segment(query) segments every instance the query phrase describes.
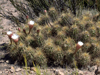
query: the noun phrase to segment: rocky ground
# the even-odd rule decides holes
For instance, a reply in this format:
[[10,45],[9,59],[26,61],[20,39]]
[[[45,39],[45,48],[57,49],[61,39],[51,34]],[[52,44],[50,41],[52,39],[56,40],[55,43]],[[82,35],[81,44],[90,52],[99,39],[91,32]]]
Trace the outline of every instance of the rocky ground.
[[[5,14],[9,15],[8,11],[12,13],[14,16],[18,16],[18,12],[19,13],[13,6],[10,2],[9,0],[0,0],[0,8],[1,8],[4,10],[0,10],[0,75],[36,75],[36,67],[27,68],[29,69],[26,71],[25,68],[17,65],[17,66],[13,64],[10,63],[8,58],[7,57],[7,53],[8,55],[7,51],[2,47],[7,43],[9,43],[9,39],[8,38],[6,34],[5,36],[5,32],[9,30],[13,31],[15,33],[17,30],[17,25],[9,19],[7,17],[3,16],[3,15],[5,11]],[[52,68],[40,69],[40,71],[41,75],[95,75],[95,71],[97,70],[97,66],[95,65],[96,66],[89,67],[86,69],[81,69],[81,70],[73,68],[73,69],[68,67],[66,68],[58,68],[60,67],[56,68]],[[99,73],[96,75],[100,75],[99,74],[100,67],[99,67],[97,72]],[[78,72],[78,74],[74,74],[76,73]],[[6,59],[5,57],[6,55]]]

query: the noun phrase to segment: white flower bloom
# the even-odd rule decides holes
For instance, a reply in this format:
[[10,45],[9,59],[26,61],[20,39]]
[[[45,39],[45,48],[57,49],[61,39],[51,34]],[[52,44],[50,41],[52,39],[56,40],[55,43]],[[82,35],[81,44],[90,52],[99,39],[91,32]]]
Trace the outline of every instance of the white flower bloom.
[[31,20],[31,22],[30,20],[28,24],[30,25],[34,25],[35,22]]
[[84,43],[80,41],[79,40],[78,45],[82,46],[83,44]]
[[13,34],[11,38],[14,40],[18,39],[20,37],[16,34]]
[[7,31],[7,35],[11,35],[13,33],[11,31]]

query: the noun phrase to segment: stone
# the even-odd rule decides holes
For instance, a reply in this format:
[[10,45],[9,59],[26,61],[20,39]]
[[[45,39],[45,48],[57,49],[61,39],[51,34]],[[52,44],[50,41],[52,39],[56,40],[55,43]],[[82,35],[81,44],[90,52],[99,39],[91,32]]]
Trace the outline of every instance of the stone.
[[55,75],[64,75],[64,73],[60,72],[62,71],[56,70],[54,68],[54,71]]
[[1,75],[2,71],[0,71],[0,73]]
[[100,75],[100,67],[98,65],[96,71],[95,69],[95,74],[98,75]]
[[83,71],[79,70],[78,75],[84,75]]
[[33,74],[35,72],[33,71],[28,71],[28,73]]
[[88,69],[90,72],[94,72],[97,68],[97,66],[91,66],[93,67],[89,67]]
[[13,66],[12,65],[10,71],[11,73],[15,72],[15,70]]
[[14,73],[14,70],[12,69],[9,70],[11,71],[9,72]]
[[17,68],[16,71],[17,72],[21,71],[21,68]]
[[0,60],[0,63],[4,63],[4,60]]
[[36,68],[35,67],[31,67],[30,70],[36,72]]
[[9,63],[9,60],[7,60],[6,63]]

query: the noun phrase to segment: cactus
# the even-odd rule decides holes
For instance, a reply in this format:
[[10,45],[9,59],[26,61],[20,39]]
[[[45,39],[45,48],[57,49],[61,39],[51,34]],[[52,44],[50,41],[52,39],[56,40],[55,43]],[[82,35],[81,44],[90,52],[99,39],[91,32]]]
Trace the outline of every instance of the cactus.
[[59,31],[57,34],[57,38],[59,38],[64,39],[66,35],[63,31]]
[[92,56],[93,57],[97,57],[98,56],[99,58],[100,54],[99,56],[100,52],[100,47],[98,42],[94,43],[92,43],[91,47],[91,51],[90,52]]
[[73,55],[72,57],[73,53],[73,50],[69,49],[68,50],[64,52],[64,62],[70,65],[72,62],[73,64]]
[[39,34],[41,35],[35,37],[36,44],[40,47],[44,45],[44,38],[43,34]]
[[39,65],[42,66],[40,65],[44,66],[47,65],[47,60],[41,49],[42,48],[36,48],[36,52],[34,54],[34,62]]
[[67,26],[63,26],[61,30],[66,34],[67,37],[69,34],[69,27]]
[[68,25],[70,27],[73,23],[73,18],[72,20],[73,16],[71,14],[67,13],[64,13],[62,14],[60,19],[57,20],[60,22],[58,22],[61,26],[65,26]]
[[49,16],[48,15],[44,15],[40,17],[39,16],[37,23],[38,21],[39,25],[42,25],[43,26],[49,23]]
[[91,46],[91,43],[87,42],[88,43],[85,43],[82,49],[83,49],[83,52],[88,52]]
[[82,32],[79,34],[79,39],[80,39],[84,42],[88,42],[90,39],[90,33],[86,30]]
[[88,29],[88,28],[93,26],[94,25],[96,24],[92,21],[87,21],[89,22],[86,22],[85,28]]
[[53,57],[54,63],[55,65],[60,64],[58,65],[63,65],[62,61],[63,63],[63,56],[64,56],[62,48],[59,46],[57,46],[55,50],[53,52]]
[[50,57],[51,59],[53,52],[54,48],[55,49],[53,41],[51,38],[47,38],[49,39],[45,40],[44,51],[44,53],[48,56],[46,57]]
[[80,61],[77,63],[81,64],[81,65],[86,67],[86,66],[90,64],[91,58],[89,54],[90,53],[85,53],[87,52],[83,53],[82,52],[81,56],[80,56],[78,61]]
[[96,36],[97,35],[97,31],[95,26],[91,26],[93,27],[89,27],[88,30],[91,36]]
[[[40,14],[40,16],[36,18],[34,18],[34,21],[30,20],[28,16],[27,21],[27,22],[23,27],[18,28],[18,33],[17,31],[18,36],[16,41],[16,38],[12,38],[12,35],[9,35],[11,32],[7,34],[9,39],[12,40],[12,44],[8,45],[8,49],[11,57],[12,57],[13,60],[17,60],[21,63],[24,58],[24,54],[29,64],[33,63],[40,65],[40,66],[45,65],[63,66],[67,64],[66,63],[71,66],[75,67],[74,65],[74,61],[78,62],[77,63],[77,66],[81,66],[84,67],[88,65],[97,64],[96,62],[100,61],[99,60],[98,58],[100,57],[100,45],[99,47],[100,41],[100,35],[99,37],[100,31],[100,25],[99,27],[100,21],[98,20],[97,22],[93,20],[93,13],[88,13],[87,11],[85,15],[83,12],[81,17],[81,15],[76,17],[77,16],[73,16],[73,14],[68,11],[69,12],[63,12],[58,14],[58,11],[53,7],[51,7],[48,11],[44,10],[45,14]],[[13,44],[13,43],[17,42],[17,44]],[[96,58],[98,59],[95,59]],[[31,63],[30,62],[31,60]]]
[[48,14],[53,22],[57,19],[58,15],[58,14],[57,10],[53,7],[51,7],[48,12]]
[[66,50],[71,47],[75,44],[75,42],[72,38],[68,37],[66,38],[68,39],[64,39],[64,41],[62,45],[63,50]]
[[76,24],[80,29],[81,31],[85,31],[86,21],[82,20],[81,21],[80,20],[78,24]]
[[77,40],[77,36],[80,31],[77,25],[72,25],[70,29],[70,36],[76,40]]
[[96,37],[90,37],[90,43],[94,43],[98,41]]
[[43,36],[46,37],[46,40],[49,36],[50,38],[52,28],[48,25],[45,25],[42,30],[41,33],[45,35]]
[[85,14],[82,19],[82,20],[89,21],[91,18],[89,16],[85,16]]
[[93,65],[95,65],[100,66],[100,58],[97,58],[93,59]]
[[97,36],[99,36],[100,34],[100,25],[98,25],[96,26],[97,32]]

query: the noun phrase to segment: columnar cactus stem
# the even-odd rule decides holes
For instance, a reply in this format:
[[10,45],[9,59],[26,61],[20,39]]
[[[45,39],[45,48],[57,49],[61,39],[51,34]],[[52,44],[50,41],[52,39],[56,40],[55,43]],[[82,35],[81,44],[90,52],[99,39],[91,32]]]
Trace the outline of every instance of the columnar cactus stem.
[[83,46],[83,42],[79,41],[76,46],[76,51],[75,49],[74,56],[78,50]]
[[30,34],[32,27],[33,29],[34,21],[30,20],[32,21],[29,21],[28,26],[29,24],[29,34]]
[[7,34],[10,40],[10,41],[12,45],[12,39],[11,38],[13,34],[11,31],[7,31]]

